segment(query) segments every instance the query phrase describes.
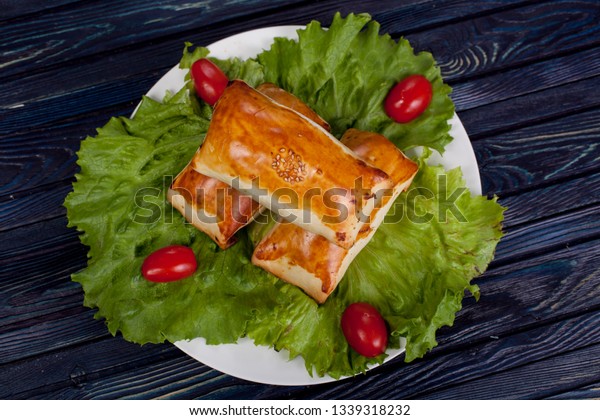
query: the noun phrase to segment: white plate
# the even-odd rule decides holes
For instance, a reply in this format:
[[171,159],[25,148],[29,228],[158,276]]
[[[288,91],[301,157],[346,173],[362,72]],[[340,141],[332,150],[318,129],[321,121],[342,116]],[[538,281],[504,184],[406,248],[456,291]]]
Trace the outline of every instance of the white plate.
[[[277,352],[270,347],[256,346],[250,339],[242,338],[235,344],[207,345],[202,337],[188,341],[179,341],[174,344],[190,356],[210,367],[236,377],[255,382],[278,385],[307,385],[335,381],[330,377],[310,376],[306,370],[303,359],[298,357],[290,361],[287,351]],[[250,58],[269,48],[275,37],[282,37],[297,39],[297,31],[303,26],[280,26],[254,30],[235,35],[209,45],[210,55],[219,58],[239,57],[243,59]],[[430,163],[441,164],[448,170],[458,166],[462,168],[467,185],[473,194],[481,194],[481,187],[477,163],[469,138],[456,113],[450,122],[452,125],[451,134],[454,140],[448,145],[443,157],[436,153],[432,157]],[[147,96],[161,101],[166,91],[176,92],[183,87],[186,71],[176,66],[168,72],[148,91]],[[401,348],[388,351],[387,362],[404,351],[404,342],[401,342]]]

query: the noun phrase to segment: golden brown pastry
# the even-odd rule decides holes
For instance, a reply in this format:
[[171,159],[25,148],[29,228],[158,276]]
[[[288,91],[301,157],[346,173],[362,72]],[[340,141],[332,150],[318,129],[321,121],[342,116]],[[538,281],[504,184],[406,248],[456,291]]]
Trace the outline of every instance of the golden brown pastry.
[[249,196],[243,194],[220,181],[196,172],[189,163],[185,168],[175,179],[168,191],[167,198],[176,209],[191,223],[198,229],[210,236],[222,249],[226,249],[236,242],[235,232],[250,223],[263,208]]
[[381,168],[390,175],[394,182],[393,193],[385,197],[380,208],[374,210],[370,221],[363,225],[357,242],[348,250],[336,245],[319,235],[309,232],[294,224],[278,222],[256,247],[253,254],[252,262],[282,279],[301,288],[318,302],[323,303],[337,286],[352,261],[370,240],[400,193],[408,188],[418,169],[418,165],[409,159],[387,139],[379,134],[350,129],[343,135],[342,142],[366,161]]
[[[253,200],[251,196],[242,194],[225,183],[195,171],[190,163],[184,169],[175,179],[167,193],[168,200],[185,218],[197,228],[210,236],[222,249],[226,249],[236,242],[235,233],[249,223],[263,210],[262,206]],[[257,89],[274,100],[303,114],[328,130],[330,126],[311,109],[296,97],[288,92],[272,84],[267,83],[260,85]]]
[[297,97],[271,83],[263,83],[257,87],[257,90],[270,98],[276,102],[289,108],[305,116],[319,125],[329,132],[330,130],[330,125],[315,112]]
[[278,103],[241,81],[232,81],[216,104],[204,144],[192,161],[193,168],[199,172],[218,179],[246,194],[252,195],[255,200],[284,218],[345,248],[350,248],[358,238],[364,219],[368,218],[384,191],[389,191],[393,186],[392,180],[384,171],[365,162],[323,128],[299,112]]

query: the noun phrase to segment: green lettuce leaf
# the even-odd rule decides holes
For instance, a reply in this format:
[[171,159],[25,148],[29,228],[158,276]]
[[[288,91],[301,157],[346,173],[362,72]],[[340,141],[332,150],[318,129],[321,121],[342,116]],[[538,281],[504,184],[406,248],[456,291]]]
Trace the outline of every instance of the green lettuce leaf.
[[[167,202],[164,195],[173,177],[185,166],[203,140],[210,121],[210,107],[197,101],[189,83],[179,92],[168,95],[162,103],[145,97],[134,118],[112,118],[95,136],[85,139],[78,154],[81,170],[65,203],[70,225],[82,232],[81,241],[89,247],[88,267],[72,276],[84,288],[86,305],[97,309],[96,317],[105,319],[111,333],[121,332],[125,339],[139,343],[158,342],[204,337],[209,344],[231,343],[246,335],[259,344],[289,351],[291,357],[303,357],[309,373],[339,377],[364,371],[370,363],[382,362],[385,356],[367,360],[349,348],[338,325],[343,311],[353,301],[367,301],[378,308],[390,326],[390,347],[399,347],[399,337],[406,337],[406,360],[417,358],[436,345],[435,332],[443,325],[451,325],[460,306],[466,289],[477,296],[477,288],[470,280],[486,269],[501,235],[502,208],[494,201],[467,193],[460,170],[448,171],[426,165],[426,155],[421,159],[419,172],[408,192],[403,193],[373,239],[351,265],[345,278],[324,305],[318,305],[300,290],[250,264],[253,245],[267,229],[258,223],[239,233],[239,242],[225,252],[183,219]],[[301,33],[299,43],[280,40],[255,60],[223,60],[218,63],[230,77],[240,77],[254,85],[266,80],[283,84],[332,121],[339,133],[349,126],[379,130],[393,137],[399,146],[424,145],[440,150],[448,139],[447,117],[453,112],[446,85],[434,84],[438,105],[421,121],[397,128],[382,115],[381,105],[359,97],[375,90],[379,101],[392,83],[390,68],[400,75],[421,70],[435,81],[439,75],[430,56],[413,54],[405,40],[397,45],[386,36],[377,36],[378,25],[364,15],[350,15],[344,19],[337,16],[327,32],[313,22]],[[191,246],[200,264],[194,276],[175,283],[151,283],[141,278],[140,269],[144,258],[156,249],[172,244]],[[187,44],[181,64],[184,68],[209,51],[199,48],[192,51]],[[377,60],[379,64],[368,70],[352,68]],[[318,47],[327,52],[327,59],[317,60]],[[338,66],[339,60],[352,66]]]
[[[443,83],[440,71],[430,53],[424,52],[415,55],[408,41],[402,38],[397,43],[388,35],[379,35],[380,25],[365,14],[352,15],[343,18],[337,13],[328,30],[323,30],[318,22],[313,22],[299,32],[299,42],[283,38],[277,38],[271,48],[258,56],[258,61],[264,65],[266,81],[274,83],[298,96],[308,104],[331,125],[333,134],[339,138],[347,128],[352,127],[381,133],[403,150],[417,145],[428,146],[441,152],[450,141],[448,119],[453,116],[454,106],[448,95],[451,91],[450,87]],[[396,124],[386,114],[383,107],[384,99],[393,85],[411,74],[421,74],[428,78],[434,88],[432,102],[422,115],[408,124]]]

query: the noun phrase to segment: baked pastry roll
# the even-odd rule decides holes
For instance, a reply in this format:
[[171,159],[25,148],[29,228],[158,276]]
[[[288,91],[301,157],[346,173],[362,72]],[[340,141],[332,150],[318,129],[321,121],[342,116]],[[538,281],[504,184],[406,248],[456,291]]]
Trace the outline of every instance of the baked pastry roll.
[[[194,170],[189,163],[174,180],[167,193],[167,199],[185,218],[189,222],[212,238],[222,249],[226,249],[236,242],[235,233],[253,220],[264,209],[261,205],[253,200],[251,196],[243,194],[223,182],[200,173]],[[306,116],[329,131],[329,125],[321,117],[295,96],[273,84],[267,83],[260,85],[257,89],[279,103],[289,107]]]
[[382,135],[349,128],[344,135],[341,141],[366,161],[381,168],[390,175],[394,183],[392,194],[385,196],[381,203],[381,207],[375,209],[369,222],[363,224],[357,242],[348,250],[336,245],[319,235],[309,232],[294,224],[278,222],[256,247],[252,257],[253,264],[263,268],[283,280],[301,288],[318,302],[323,303],[337,286],[352,261],[370,240],[400,193],[408,188],[418,169],[418,165],[406,157],[399,149]]
[[195,227],[208,235],[218,244],[221,249],[226,249],[231,246],[237,241],[235,234],[238,230],[250,223],[263,208],[249,196],[242,194],[219,180],[197,173],[189,163],[180,174],[174,180],[167,193],[167,198],[174,208],[180,212],[188,222],[192,223]]
[[326,130],[330,132],[330,127],[328,123],[314,111],[298,98],[285,90],[271,83],[263,83],[257,87],[257,90],[270,98],[274,101],[291,109],[298,112],[322,127]]
[[357,239],[361,226],[385,191],[393,188],[392,180],[385,172],[365,162],[322,127],[298,112],[273,100],[238,79],[230,83],[215,106],[211,122],[203,145],[192,161],[193,168],[199,172],[218,179],[237,189],[253,196],[256,201],[293,223],[301,225],[304,229],[320,235],[344,248],[350,248]]

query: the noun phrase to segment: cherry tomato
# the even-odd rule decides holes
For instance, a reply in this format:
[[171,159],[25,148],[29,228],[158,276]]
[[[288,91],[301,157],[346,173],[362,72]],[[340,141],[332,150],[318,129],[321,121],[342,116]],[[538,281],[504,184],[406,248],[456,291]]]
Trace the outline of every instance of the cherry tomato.
[[384,104],[384,108],[388,116],[397,122],[402,123],[406,123],[411,121],[421,115],[431,102],[433,92],[431,84],[424,76],[418,75],[411,75],[399,82],[391,89],[386,98]]
[[149,255],[144,261],[142,265],[142,275],[148,280],[154,282],[170,282],[182,279],[188,277],[196,271],[197,263],[194,253],[190,248],[180,245],[171,245],[157,250]]
[[229,81],[227,77],[218,66],[206,58],[202,58],[194,62],[191,67],[191,77],[194,83],[195,90],[199,97],[212,106],[215,104],[222,94],[226,87]]
[[375,308],[369,304],[361,302],[348,305],[341,318],[341,327],[346,339],[351,347],[360,354],[367,357],[374,357],[383,353],[386,349],[388,337],[387,327],[383,318]]

